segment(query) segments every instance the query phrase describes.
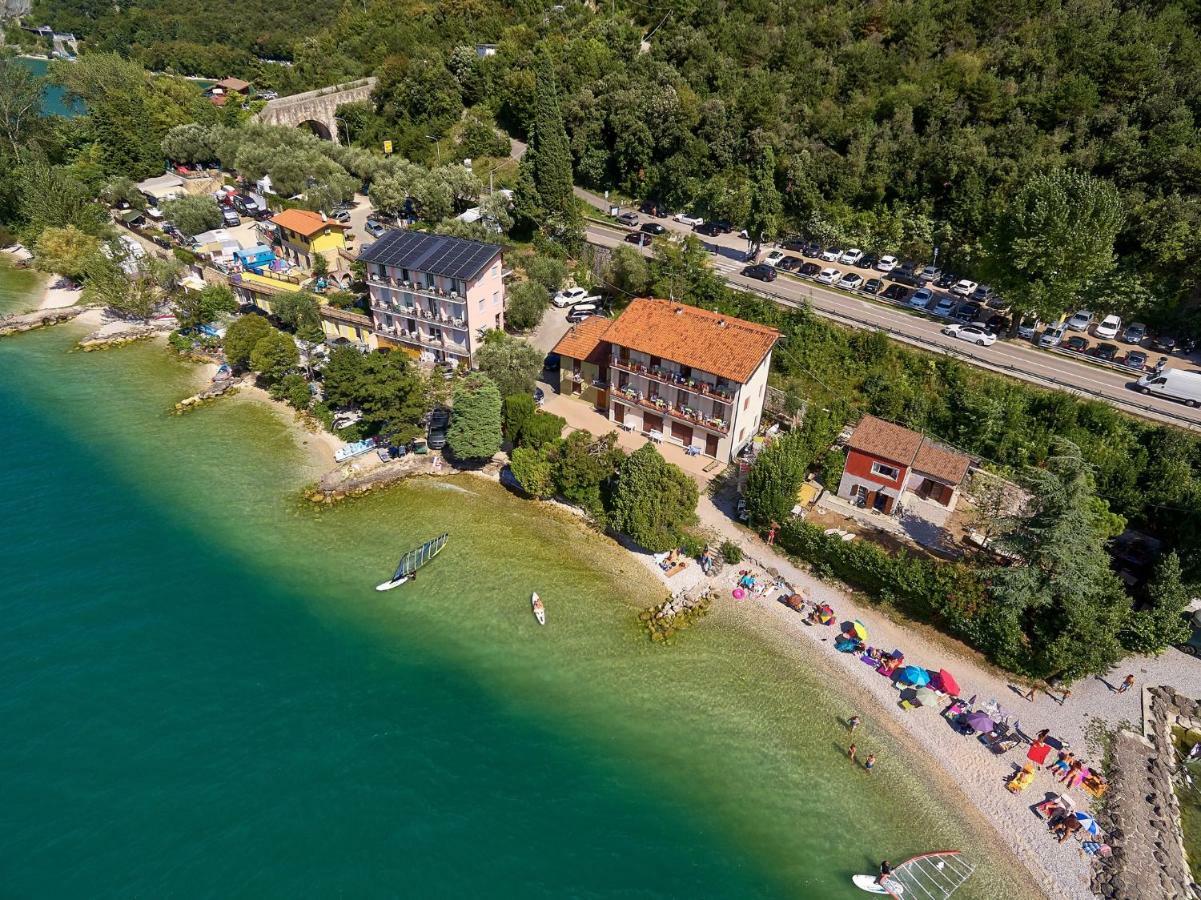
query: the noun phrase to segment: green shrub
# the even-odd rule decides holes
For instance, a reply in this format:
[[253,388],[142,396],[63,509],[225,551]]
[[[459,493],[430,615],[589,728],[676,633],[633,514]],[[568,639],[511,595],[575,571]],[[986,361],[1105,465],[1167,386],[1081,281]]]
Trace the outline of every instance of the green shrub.
[[744,554],[741,548],[736,544],[731,541],[727,540],[720,545],[720,551],[724,562],[730,565],[736,565],[742,562]]
[[844,452],[838,449],[831,449],[825,455],[820,463],[819,478],[823,486],[830,492],[836,492],[841,481],[846,459]]
[[706,543],[702,538],[687,532],[680,535],[679,546],[680,550],[688,557],[695,559],[699,558],[703,553],[705,549]]

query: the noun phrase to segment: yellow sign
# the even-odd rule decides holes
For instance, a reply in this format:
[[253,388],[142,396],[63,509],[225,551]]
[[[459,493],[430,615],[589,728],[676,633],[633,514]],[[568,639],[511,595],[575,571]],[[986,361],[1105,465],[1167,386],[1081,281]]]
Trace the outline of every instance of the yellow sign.
[[393,151],[393,144],[391,140],[387,140],[383,142],[383,152],[386,154],[391,154]]

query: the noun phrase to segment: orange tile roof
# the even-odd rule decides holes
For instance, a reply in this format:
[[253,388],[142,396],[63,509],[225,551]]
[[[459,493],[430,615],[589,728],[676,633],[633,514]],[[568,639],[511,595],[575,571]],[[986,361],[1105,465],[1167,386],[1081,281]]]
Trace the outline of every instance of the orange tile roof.
[[307,238],[313,236],[327,227],[346,228],[344,224],[328,218],[324,220],[319,214],[310,211],[299,209],[287,209],[272,217],[270,221],[284,229],[297,233]]
[[608,352],[604,345],[604,336],[612,323],[609,319],[599,316],[590,316],[571,327],[554,347],[553,352],[565,357],[593,362],[597,362]]
[[916,471],[930,475],[939,480],[955,485],[960,484],[966,475],[971,462],[968,456],[949,449],[925,439],[914,460],[913,467]]
[[661,299],[640,298],[633,301],[609,327],[604,339],[611,343],[717,375],[739,383],[747,382],[779,338],[779,333],[771,328],[696,307]]
[[228,90],[240,92],[245,92],[250,86],[249,82],[244,81],[240,79],[230,77],[221,80],[215,83],[213,87],[219,87]]
[[957,486],[964,479],[972,458],[933,442],[916,431],[866,414],[855,428],[847,446],[879,458],[898,463]]

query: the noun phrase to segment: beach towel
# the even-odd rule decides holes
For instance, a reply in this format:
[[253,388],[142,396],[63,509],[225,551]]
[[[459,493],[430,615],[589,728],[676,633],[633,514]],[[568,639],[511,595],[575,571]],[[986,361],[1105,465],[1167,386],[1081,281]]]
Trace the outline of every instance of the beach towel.
[[1038,765],[1044,765],[1051,748],[1045,744],[1038,747],[1031,747],[1027,754],[1027,758]]

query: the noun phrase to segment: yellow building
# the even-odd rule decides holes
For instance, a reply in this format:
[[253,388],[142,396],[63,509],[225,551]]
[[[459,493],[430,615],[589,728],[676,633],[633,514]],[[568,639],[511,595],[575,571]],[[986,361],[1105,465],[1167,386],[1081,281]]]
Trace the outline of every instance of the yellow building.
[[346,248],[345,233],[347,226],[321,214],[299,209],[288,209],[277,214],[269,220],[278,227],[280,255],[306,269],[312,269],[314,258],[319,255],[325,258],[328,270],[333,271],[338,267],[338,253]]

